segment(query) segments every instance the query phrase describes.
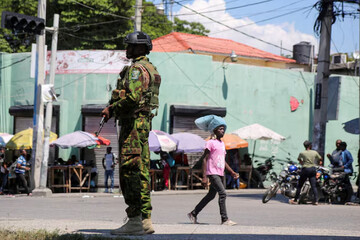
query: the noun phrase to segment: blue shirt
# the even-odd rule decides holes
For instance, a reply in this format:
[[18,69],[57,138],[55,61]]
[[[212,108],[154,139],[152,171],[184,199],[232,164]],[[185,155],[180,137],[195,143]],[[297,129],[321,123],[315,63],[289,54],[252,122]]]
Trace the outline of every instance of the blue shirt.
[[20,166],[22,167],[26,167],[26,163],[27,164],[25,157],[24,159],[24,156],[21,155],[17,160],[16,168],[15,169],[15,173],[18,173],[25,174],[25,169],[21,168],[18,168],[17,165],[18,164],[22,165]]
[[344,168],[344,172],[347,173],[352,173],[353,171],[352,162],[353,164],[353,159],[351,153],[347,150],[343,150],[345,151],[342,151],[341,155],[341,159],[343,163]]

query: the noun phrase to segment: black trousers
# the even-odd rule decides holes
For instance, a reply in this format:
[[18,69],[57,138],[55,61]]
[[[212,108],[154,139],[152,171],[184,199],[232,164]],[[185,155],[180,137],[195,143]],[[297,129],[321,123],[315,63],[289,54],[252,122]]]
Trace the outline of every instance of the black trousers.
[[312,190],[314,194],[314,201],[318,201],[318,192],[316,186],[316,168],[314,167],[310,167],[312,168],[302,168],[302,170],[300,174],[300,178],[298,182],[297,189],[295,197],[295,201],[299,198],[301,190],[306,180],[309,179]]
[[28,194],[30,193],[27,181],[24,174],[20,173],[15,173],[16,175],[16,181],[14,185],[14,194],[18,194],[19,192],[18,188],[19,184],[22,184],[25,189],[26,193]]
[[226,193],[225,188],[223,184],[223,177],[222,177],[218,175],[209,175],[208,177],[211,183],[209,191],[205,197],[198,203],[192,213],[196,217],[200,212],[209,202],[215,198],[217,192],[219,195],[219,204],[221,219],[222,223],[228,220],[228,219],[225,202],[226,200]]
[[351,184],[349,174],[346,174],[344,178],[344,182],[347,194],[347,197],[346,202],[351,202],[351,199],[354,192]]

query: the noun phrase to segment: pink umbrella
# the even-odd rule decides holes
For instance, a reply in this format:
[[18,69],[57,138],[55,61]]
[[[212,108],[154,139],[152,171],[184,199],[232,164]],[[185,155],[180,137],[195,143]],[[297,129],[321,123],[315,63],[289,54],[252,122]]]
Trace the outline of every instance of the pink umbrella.
[[178,141],[177,149],[176,152],[190,153],[195,152],[203,152],[205,148],[206,141],[198,135],[191,133],[184,132],[180,133],[175,133],[171,135],[174,138]]
[[152,151],[157,152],[161,150],[161,151],[168,152],[175,151],[177,147],[177,140],[168,134],[162,131],[158,130],[151,130],[149,134],[149,147],[150,151]]

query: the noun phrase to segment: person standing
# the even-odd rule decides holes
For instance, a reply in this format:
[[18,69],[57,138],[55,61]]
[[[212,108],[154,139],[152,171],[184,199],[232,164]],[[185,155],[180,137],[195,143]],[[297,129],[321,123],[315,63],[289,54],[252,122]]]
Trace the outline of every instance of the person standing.
[[345,142],[341,142],[340,147],[342,151],[341,155],[342,167],[344,170],[345,175],[344,177],[344,181],[346,188],[347,194],[346,203],[351,203],[351,199],[353,194],[353,189],[350,181],[350,177],[348,176],[351,176],[353,172],[353,168],[352,164],[353,162],[353,158],[351,154],[347,149],[347,143]]
[[[126,211],[129,221],[121,227],[111,231],[111,234],[118,235],[127,235],[150,234],[154,232],[151,220],[151,214],[152,208],[151,204],[149,171],[150,165],[150,156],[148,140],[152,119],[157,114],[159,89],[161,81],[161,77],[156,69],[146,56],[152,49],[152,42],[150,37],[145,33],[137,31],[127,35],[123,41],[127,44],[126,51],[126,57],[133,60],[130,66],[125,66],[121,72],[117,84],[117,88],[112,92],[112,96],[108,106],[101,112],[106,121],[113,116],[118,120],[121,126],[119,138],[119,150],[120,162],[119,166],[120,176],[120,183],[125,202],[128,206]],[[151,111],[156,110],[155,114]]]
[[114,183],[114,171],[116,163],[115,161],[116,157],[115,156],[111,151],[112,151],[112,147],[107,147],[105,156],[104,157],[102,160],[102,164],[104,169],[105,169],[105,193],[107,193],[109,192],[108,185],[108,180],[110,177],[111,184],[110,189],[110,193],[113,193]]
[[0,160],[1,170],[0,174],[1,178],[0,195],[2,195],[5,187],[7,183],[9,171],[8,168],[8,163],[6,162],[5,155],[5,150],[4,148],[0,148]]
[[14,193],[16,194],[20,193],[19,192],[18,188],[19,184],[22,184],[28,196],[31,196],[32,194],[29,189],[27,181],[25,177],[25,172],[30,170],[30,167],[27,166],[27,159],[26,161],[27,154],[25,149],[21,150],[20,149],[20,154],[21,154],[17,160],[16,161],[15,173],[16,177],[16,181],[14,185]]
[[291,204],[297,204],[297,201],[300,195],[300,192],[306,180],[309,179],[312,190],[314,194],[313,206],[314,205],[318,205],[318,192],[316,186],[316,165],[322,165],[322,158],[318,152],[314,150],[312,150],[312,144],[310,141],[306,140],[303,144],[305,148],[305,151],[301,152],[298,157],[298,160],[302,168],[299,181],[298,181],[296,194],[294,199],[290,199],[289,202]]
[[331,156],[330,154],[327,154],[328,159],[329,159],[331,164],[335,167],[340,167],[342,166],[341,155],[342,151],[340,147],[340,145],[342,141],[339,139],[337,140],[336,141],[336,149],[332,152]]
[[214,199],[217,192],[219,196],[219,204],[221,220],[221,225],[227,225],[231,226],[237,224],[228,218],[226,207],[226,193],[224,183],[224,170],[228,170],[234,179],[238,179],[239,175],[232,170],[225,160],[226,151],[225,148],[225,144],[221,140],[225,133],[226,128],[226,124],[224,119],[215,115],[208,115],[203,117],[202,117],[195,120],[196,125],[201,129],[212,133],[211,139],[207,141],[204,152],[201,158],[203,159],[203,175],[202,184],[204,187],[208,186],[208,180],[211,182],[210,187],[207,194],[195,207],[191,212],[187,214],[188,217],[192,223],[197,224],[197,216],[208,203]]

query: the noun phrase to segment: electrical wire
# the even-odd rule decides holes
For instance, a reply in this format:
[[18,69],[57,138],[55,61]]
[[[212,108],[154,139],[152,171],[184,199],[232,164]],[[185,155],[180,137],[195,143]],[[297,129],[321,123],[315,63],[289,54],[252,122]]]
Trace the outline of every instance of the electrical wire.
[[84,4],[76,1],[74,0],[71,1],[83,7],[96,11],[98,11],[107,15],[119,18],[131,20],[133,19],[125,16],[123,16],[107,12],[100,10],[98,10],[94,8]]
[[31,57],[32,56],[27,56],[29,57],[26,57],[22,59],[12,63],[12,64],[2,67],[0,69],[1,70],[8,68],[8,67],[12,67],[12,66],[22,62]]
[[222,9],[211,10],[202,12],[192,13],[176,14],[174,14],[174,16],[178,16],[195,15],[200,13],[202,14],[206,13],[210,13],[222,11],[227,11],[236,9],[243,8],[256,5],[261,4],[272,1],[274,0],[265,0],[263,1],[250,4],[242,5],[241,6],[233,7]]
[[[226,27],[244,35],[248,37],[259,41],[277,48],[293,53],[293,51],[282,47],[270,42],[264,40],[246,33],[221,22],[207,16],[201,13],[199,13],[197,14],[208,19],[214,22]],[[182,4],[177,2],[178,1],[174,1],[174,2],[183,7],[188,9],[189,10],[195,12],[193,13],[197,13],[198,12]]]
[[120,22],[124,20],[121,19],[119,20],[115,20],[102,22],[94,23],[83,24],[79,24],[69,27],[65,27],[59,28],[59,31],[64,30],[73,30],[70,28],[77,28],[93,26],[97,26],[102,25],[109,24],[117,22]]
[[120,36],[106,39],[91,39],[87,38],[79,37],[73,34],[63,32],[58,34],[62,34],[70,36],[74,38],[91,42],[95,42],[110,41],[116,40],[122,38],[123,38],[126,36],[122,34]]
[[[232,15],[232,17],[236,18],[241,17],[250,17],[258,15],[262,15],[269,12],[274,13],[272,12],[282,9],[280,10],[285,10],[286,7],[295,5],[296,4],[305,0],[300,0],[302,1],[296,1],[295,3],[291,3],[277,8],[265,11],[252,14],[244,16],[240,16],[236,17],[236,15]],[[259,22],[262,22],[270,20],[287,15],[288,15],[301,9],[300,7],[289,13],[287,13],[273,17],[262,20],[260,20],[257,22],[251,23],[254,24],[255,24]],[[154,22],[150,20],[146,21],[146,20],[142,22],[150,22],[155,24],[157,23],[164,24],[168,24],[170,25],[174,23],[167,21],[168,22],[161,21],[163,22]],[[226,20],[221,20],[222,23],[226,22],[233,21],[233,19],[230,19]],[[213,22],[214,21],[210,21],[206,22],[202,22],[203,25],[209,23]],[[155,15],[153,14],[151,15],[153,16]],[[149,16],[151,16],[150,15],[146,15]],[[311,6],[313,6],[312,4]],[[250,23],[249,25],[251,25]],[[239,27],[241,27],[240,25]],[[221,30],[220,32],[222,32]]]
[[[307,7],[301,8],[300,9],[296,9],[292,11],[282,14],[268,18],[254,22],[247,24],[234,27],[233,28],[237,29],[248,26],[256,24],[263,22],[264,22],[278,18],[295,13],[296,12],[300,12],[298,11],[308,9],[313,7],[311,6]],[[229,29],[225,30],[218,32],[217,33],[233,30],[234,29]]]

